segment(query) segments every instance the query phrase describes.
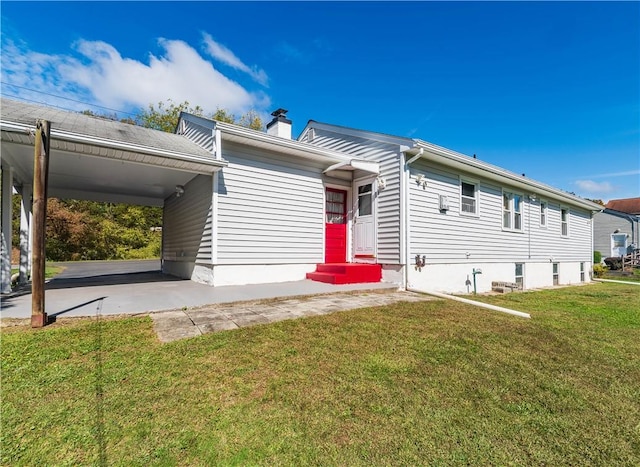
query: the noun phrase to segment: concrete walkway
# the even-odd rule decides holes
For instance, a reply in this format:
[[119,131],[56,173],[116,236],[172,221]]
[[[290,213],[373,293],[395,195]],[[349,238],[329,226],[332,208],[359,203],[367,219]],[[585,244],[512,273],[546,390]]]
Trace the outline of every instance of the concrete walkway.
[[[46,284],[45,301],[47,315],[51,321],[71,317],[94,317],[116,315],[150,315],[159,338],[163,342],[247,326],[359,308],[386,305],[394,302],[432,300],[429,296],[408,292],[400,292],[397,285],[385,283],[371,283],[336,285],[306,280],[290,282],[217,287],[213,287],[165,275],[159,271],[159,261],[102,261],[62,263],[65,270]],[[9,294],[2,295],[0,305],[0,326],[30,320],[32,299],[30,286],[24,286]]]
[[222,304],[192,309],[157,312],[150,314],[154,324],[154,328],[161,342],[169,342],[180,339],[193,337],[212,332],[236,329],[242,327],[310,316],[315,316],[353,309],[387,305],[402,301],[411,302],[433,300],[435,298],[416,293],[395,291],[386,289],[346,293],[337,293],[309,296]]
[[[91,262],[63,263],[66,270],[46,284],[45,303],[48,316],[54,318],[88,316],[95,316],[98,311],[102,315],[136,314],[167,310],[197,307],[214,304],[328,293],[375,289],[398,289],[393,284],[383,283],[335,285],[307,280],[277,283],[214,287],[162,274],[159,270],[159,261],[95,261]],[[30,286],[24,286],[10,294],[2,295],[0,303],[0,317],[5,318],[30,318],[32,297]]]

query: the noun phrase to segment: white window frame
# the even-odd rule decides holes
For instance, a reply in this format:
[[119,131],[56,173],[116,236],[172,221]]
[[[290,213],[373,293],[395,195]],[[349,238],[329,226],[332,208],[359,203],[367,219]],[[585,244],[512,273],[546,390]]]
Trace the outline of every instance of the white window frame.
[[[570,212],[569,208],[564,206],[560,206],[560,233],[562,237],[569,237],[570,231]],[[566,219],[563,220],[563,214],[566,213]]]
[[[525,289],[524,288],[525,265],[524,263],[523,263],[515,263],[514,271],[515,283],[519,285],[521,290]],[[517,274],[518,266],[521,266],[521,274],[519,275]]]
[[[460,178],[459,190],[460,202],[460,206],[459,211],[461,215],[475,217],[479,217],[479,209],[480,197],[479,195],[480,191],[479,182],[477,181],[465,178]],[[474,212],[463,211],[463,204],[464,198],[473,199],[474,201],[475,208]],[[470,185],[474,187],[474,196],[473,198],[463,195],[463,184]]]
[[539,216],[540,223],[540,227],[543,228],[547,228],[548,222],[548,202],[541,199],[540,204],[540,218]]
[[580,280],[581,282],[585,282],[585,276],[586,278],[585,269],[585,262],[580,262]]
[[[501,205],[502,217],[501,215],[502,229],[506,231],[520,232],[524,232],[524,224],[523,207],[524,197],[521,193],[504,190],[502,192]],[[515,211],[515,197],[519,197],[519,211]],[[519,216],[519,228],[514,227]],[[508,213],[508,225],[505,225],[506,216]],[[506,199],[506,205],[504,204]]]
[[552,263],[552,282],[554,286],[560,285],[560,280],[559,282],[560,274],[560,263],[556,262]]

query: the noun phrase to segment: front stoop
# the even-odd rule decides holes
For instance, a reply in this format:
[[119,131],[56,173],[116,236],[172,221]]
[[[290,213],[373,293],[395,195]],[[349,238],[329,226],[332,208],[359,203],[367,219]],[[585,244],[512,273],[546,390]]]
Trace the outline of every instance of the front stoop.
[[318,264],[315,272],[307,273],[306,277],[311,280],[333,284],[373,283],[380,282],[382,277],[382,267],[378,264],[337,263],[325,263],[323,264]]

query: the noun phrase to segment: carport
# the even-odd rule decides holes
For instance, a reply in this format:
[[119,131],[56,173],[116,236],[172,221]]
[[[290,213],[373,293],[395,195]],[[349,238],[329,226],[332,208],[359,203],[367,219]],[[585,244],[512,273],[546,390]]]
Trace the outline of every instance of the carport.
[[2,265],[1,292],[6,293],[11,291],[12,188],[22,195],[20,234],[20,282],[26,282],[30,267],[31,208],[36,122],[43,119],[50,122],[51,132],[48,183],[48,196],[53,197],[155,206],[163,206],[166,199],[177,195],[181,188],[198,175],[211,175],[226,166],[226,162],[217,157],[215,148],[206,149],[183,136],[101,118],[2,98],[0,106],[2,189],[2,242],[1,257]]

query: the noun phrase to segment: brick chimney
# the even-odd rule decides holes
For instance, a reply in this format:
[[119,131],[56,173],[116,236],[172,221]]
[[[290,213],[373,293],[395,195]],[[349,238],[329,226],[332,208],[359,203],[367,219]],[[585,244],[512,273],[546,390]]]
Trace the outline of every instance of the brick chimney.
[[288,139],[291,139],[291,127],[292,121],[286,118],[287,110],[280,108],[270,114],[274,117],[273,120],[266,125],[267,134],[276,136]]

